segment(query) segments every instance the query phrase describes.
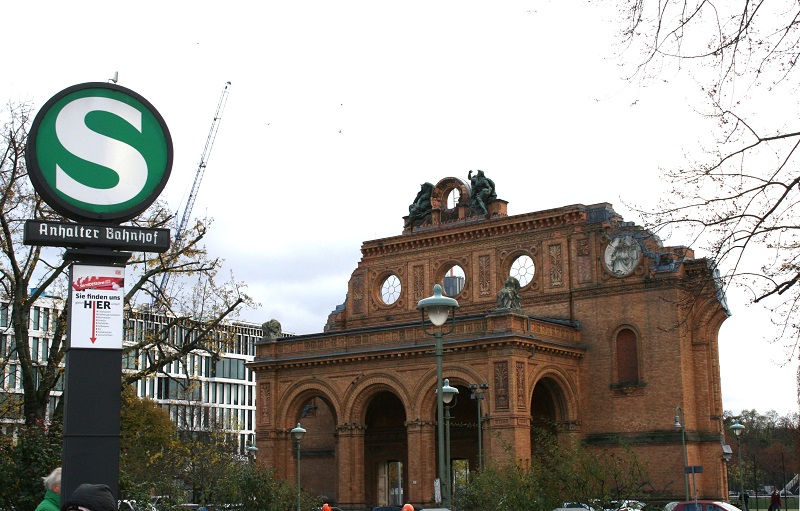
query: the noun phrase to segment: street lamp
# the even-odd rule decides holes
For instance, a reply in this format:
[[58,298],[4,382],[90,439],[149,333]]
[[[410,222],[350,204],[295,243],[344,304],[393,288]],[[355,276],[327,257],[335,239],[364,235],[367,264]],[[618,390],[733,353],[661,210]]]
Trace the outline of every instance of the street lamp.
[[296,445],[297,478],[297,511],[301,511],[301,494],[300,485],[301,481],[300,474],[300,443],[306,431],[298,422],[296,427],[291,430],[292,436]]
[[258,450],[257,446],[250,444],[252,445],[246,445],[248,446],[244,449],[247,451],[247,455],[249,464],[253,464],[255,455]]
[[486,383],[479,384],[470,384],[468,388],[472,391],[471,398],[477,401],[478,425],[478,469],[482,469],[482,420],[481,405],[482,401],[485,397],[485,392],[490,386]]
[[674,429],[681,429],[681,436],[683,452],[683,467],[685,486],[685,491],[686,501],[689,501],[689,492],[688,475],[686,471],[687,463],[687,454],[685,438],[685,418],[681,407],[677,405],[675,413],[675,418]]
[[734,423],[731,427],[737,439],[737,443],[739,460],[739,468],[740,490],[740,499],[743,505],[747,508],[744,498],[743,486],[742,471],[741,442],[741,434],[745,427],[745,426],[739,423],[737,418]]
[[452,500],[452,484],[453,480],[451,472],[451,449],[450,426],[450,410],[456,406],[458,394],[459,392],[457,388],[450,386],[449,379],[444,379],[442,390],[443,401],[445,412],[445,425],[446,437],[445,442],[446,452],[445,456],[446,466],[446,474],[447,484],[443,490],[447,490],[446,501],[449,502]]
[[[433,289],[434,295],[418,301],[418,308],[421,312],[422,320],[422,329],[426,334],[434,336],[436,340],[435,351],[437,370],[437,410],[438,456],[439,460],[438,473],[442,497],[446,498],[447,493],[444,487],[446,480],[444,445],[444,417],[442,371],[442,359],[443,355],[442,340],[443,335],[451,333],[454,328],[454,315],[449,329],[444,333],[441,328],[447,321],[454,309],[458,307],[458,303],[455,299],[442,296],[442,285],[436,284]],[[431,323],[437,328],[432,332],[427,330],[425,324],[425,314],[426,310]]]

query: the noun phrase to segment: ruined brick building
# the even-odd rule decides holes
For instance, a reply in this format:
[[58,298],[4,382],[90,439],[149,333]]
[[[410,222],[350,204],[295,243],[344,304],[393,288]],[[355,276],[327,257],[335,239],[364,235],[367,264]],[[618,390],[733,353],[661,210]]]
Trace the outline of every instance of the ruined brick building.
[[[599,448],[613,447],[622,437],[649,465],[653,485],[667,490],[667,497],[684,498],[682,431],[674,427],[677,407],[683,412],[688,465],[703,465],[704,471],[696,477],[699,498],[720,498],[727,493],[717,332],[728,313],[708,263],[685,247],[667,247],[653,234],[621,218],[609,204],[579,205],[509,216],[505,202],[487,194],[482,204],[475,205],[476,183],[449,177],[420,191],[398,236],[364,242],[361,259],[350,277],[346,301],[332,313],[323,333],[282,338],[264,335],[251,368],[256,372],[258,462],[275,468],[279,476],[296,481],[296,460],[290,430],[299,422],[308,432],[300,444],[302,487],[346,509],[364,509],[374,505],[402,502],[431,505],[437,472],[435,339],[422,331],[418,301],[431,295],[434,284],[442,284],[447,294],[458,300],[454,331],[444,336],[443,374],[461,392],[452,413],[450,460],[456,478],[478,466],[478,425],[482,433],[482,460],[503,456],[507,445],[519,461],[532,458],[532,427],[545,426]],[[509,275],[518,279],[518,289],[505,286]],[[498,298],[502,292],[514,295],[509,304]],[[474,391],[484,399],[470,399]]]

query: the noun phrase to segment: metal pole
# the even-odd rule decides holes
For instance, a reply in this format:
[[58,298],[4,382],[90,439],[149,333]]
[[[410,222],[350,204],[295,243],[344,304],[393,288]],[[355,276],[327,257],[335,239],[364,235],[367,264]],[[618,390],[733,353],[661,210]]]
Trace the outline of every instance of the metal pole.
[[300,486],[301,482],[300,471],[300,440],[296,438],[296,447],[297,469],[297,511],[301,511],[301,491]]
[[757,478],[757,474],[756,455],[753,451],[753,478],[754,488],[756,492],[755,497],[756,503],[756,507],[757,511],[759,510],[758,487]]
[[682,442],[684,461],[684,476],[685,482],[686,500],[689,501],[689,490],[688,475],[686,472],[686,468],[688,464],[687,451],[685,439],[685,423],[681,429]]
[[446,468],[447,486],[448,492],[447,499],[448,503],[452,501],[452,495],[451,491],[453,479],[452,480],[451,465],[451,453],[450,420],[450,406],[445,406],[445,420],[446,438],[445,442],[446,452]]
[[740,490],[740,497],[745,508],[747,509],[749,507],[743,502],[745,502],[743,489],[742,468],[741,445],[741,439],[739,435],[737,435],[738,452],[739,462],[739,468]]
[[478,469],[480,470],[482,467],[482,422],[481,407],[482,395],[477,397],[478,423]]
[[440,483],[441,496],[445,507],[449,507],[449,503],[447,496],[445,462],[445,451],[444,453],[445,439],[443,393],[442,361],[443,357],[443,347],[442,332],[438,329],[435,333],[435,352],[437,368],[437,392],[438,456],[439,460],[438,472]]
[[685,498],[688,502],[690,497],[689,491],[688,474],[686,470],[688,464],[688,460],[685,436],[685,418],[683,410],[681,406],[677,406],[675,420],[676,418],[676,427],[680,426],[683,454],[683,465],[685,488]]

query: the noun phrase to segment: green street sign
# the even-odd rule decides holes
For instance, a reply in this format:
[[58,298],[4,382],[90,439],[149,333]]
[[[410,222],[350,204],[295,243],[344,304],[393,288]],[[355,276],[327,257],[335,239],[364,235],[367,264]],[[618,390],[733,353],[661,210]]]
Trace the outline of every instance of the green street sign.
[[141,213],[155,201],[168,181],[173,161],[173,148],[170,133],[161,115],[146,99],[129,89],[110,83],[84,83],[67,88],[52,97],[37,114],[28,137],[26,159],[30,179],[37,192],[54,210],[75,221],[95,220],[118,223],[131,219]]

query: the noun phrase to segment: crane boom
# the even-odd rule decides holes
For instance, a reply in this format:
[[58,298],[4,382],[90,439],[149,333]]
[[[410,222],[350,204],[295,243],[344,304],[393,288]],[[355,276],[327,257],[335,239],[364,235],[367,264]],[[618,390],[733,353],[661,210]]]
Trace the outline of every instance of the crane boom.
[[201,183],[220,123],[222,112],[226,104],[228,93],[228,89],[232,82],[227,81],[221,94],[210,130],[196,172],[194,182],[185,207],[180,223],[176,229],[175,240],[176,243],[180,242],[191,215],[199,188]]
[[[227,101],[228,90],[232,82],[228,81],[225,84],[219,99],[217,107],[195,175],[194,181],[185,207],[179,224],[176,229],[174,243],[177,244],[181,241],[192,212],[200,186],[217,133],[225,105]],[[157,292],[162,297],[168,283],[171,273],[165,272],[162,276],[161,282]],[[154,296],[154,303],[157,301]]]

